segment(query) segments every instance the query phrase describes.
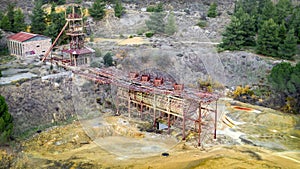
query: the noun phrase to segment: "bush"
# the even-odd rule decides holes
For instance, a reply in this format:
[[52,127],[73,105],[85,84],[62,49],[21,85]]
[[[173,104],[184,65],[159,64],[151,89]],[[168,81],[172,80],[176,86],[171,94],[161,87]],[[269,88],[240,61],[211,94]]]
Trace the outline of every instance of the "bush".
[[92,33],[90,36],[90,40],[88,41],[93,42],[94,42],[94,35]]
[[124,14],[124,9],[125,9],[119,1],[117,1],[115,7],[114,6],[115,16],[119,18]]
[[146,31],[145,36],[149,38],[153,36],[155,34],[152,32],[147,32]]
[[149,6],[148,6],[146,10],[148,12],[154,12],[155,8],[155,6],[151,6],[153,5]]
[[203,20],[200,20],[196,25],[202,28],[206,27],[207,26],[207,22]]
[[168,17],[167,19],[167,23],[166,23],[164,32],[169,35],[172,35],[177,31],[177,27],[175,17],[173,12],[171,12]]
[[12,133],[13,127],[13,122],[12,124],[13,118],[9,112],[8,111],[8,106],[5,101],[5,99],[4,97],[0,95],[0,145],[3,144],[7,143]]
[[92,18],[93,17],[96,21],[97,19],[97,21],[102,19],[105,15],[105,3],[101,0],[96,0],[92,6],[92,7],[88,9],[89,12]]
[[3,46],[5,47],[0,47],[0,56],[2,56],[9,55],[9,51],[7,46]]
[[164,11],[163,4],[162,3],[158,3],[158,4],[154,6],[155,5],[151,5],[147,7],[146,11],[149,12],[163,12]]
[[102,53],[100,49],[98,48],[96,48],[95,51],[95,57],[101,57],[102,55]]
[[210,8],[209,8],[207,16],[210,17],[215,18],[217,15],[217,5],[214,1],[210,6]]
[[250,86],[246,85],[245,87],[237,86],[235,90],[234,92],[233,90],[233,98],[237,98],[244,95],[248,95],[250,96],[254,95],[254,93],[250,88]]
[[107,52],[103,58],[104,62],[105,67],[106,66],[113,66],[113,62],[112,53],[108,52],[108,54]]
[[146,25],[149,31],[151,31],[155,33],[164,33],[165,29],[165,23],[164,19],[165,17],[165,13],[161,12],[156,12],[152,13],[149,17],[149,20],[146,20]]
[[100,68],[101,66],[102,65],[98,62],[96,61],[92,61],[94,62],[91,62],[90,67],[96,68]]

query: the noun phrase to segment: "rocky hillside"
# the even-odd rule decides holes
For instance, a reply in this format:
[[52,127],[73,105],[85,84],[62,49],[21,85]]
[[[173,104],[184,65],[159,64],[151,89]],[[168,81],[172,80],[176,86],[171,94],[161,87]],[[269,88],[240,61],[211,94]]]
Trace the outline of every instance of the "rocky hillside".
[[35,128],[35,131],[39,130],[52,123],[56,124],[59,122],[69,119],[74,116],[74,109],[73,102],[71,98],[71,83],[70,79],[62,79],[56,82],[45,81],[37,80],[28,81],[20,85],[14,85],[4,86],[0,87],[0,91],[1,95],[5,96],[7,102],[10,108],[9,111],[13,115],[14,119],[15,127],[15,135],[19,135]]

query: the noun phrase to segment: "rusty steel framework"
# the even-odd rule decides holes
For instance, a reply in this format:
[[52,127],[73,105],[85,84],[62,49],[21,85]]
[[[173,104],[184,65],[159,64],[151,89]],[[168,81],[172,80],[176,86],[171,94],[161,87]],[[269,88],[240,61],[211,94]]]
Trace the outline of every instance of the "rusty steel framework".
[[[84,14],[81,6],[77,4],[69,4],[68,7],[70,7],[71,11],[65,11],[65,18],[66,22],[64,26],[59,33],[51,46],[47,51],[44,56],[41,60],[43,62],[47,60],[48,61],[59,64],[63,66],[77,66],[85,64],[89,64],[90,60],[89,56],[93,55],[94,52],[95,51],[85,46],[84,41],[85,37],[85,33],[84,33],[86,25],[85,25],[83,20]],[[69,35],[70,40],[68,48],[62,50],[62,56],[56,56],[49,58],[47,58],[56,44],[58,40],[64,32],[65,32],[68,37]],[[65,57],[64,58],[64,54],[69,56]]]
[[[105,68],[101,69],[84,67],[74,70],[73,64],[76,66],[76,56],[82,52],[84,47],[83,18],[81,10],[79,16],[75,10],[78,5],[71,4],[72,8],[72,12],[66,15],[66,23],[50,48],[42,59],[42,61],[50,61],[65,68],[73,70],[73,73],[77,75],[100,84],[110,84],[117,87],[116,96],[116,105],[119,113],[119,109],[122,105],[127,107],[129,118],[132,114],[132,106],[139,108],[138,116],[142,118],[147,115],[150,115],[153,119],[153,127],[157,127],[157,120],[167,118],[168,133],[172,125],[182,128],[182,137],[184,141],[186,138],[186,130],[192,130],[198,133],[198,146],[200,146],[203,140],[209,138],[212,134],[214,139],[216,139],[217,117],[217,102],[220,97],[218,94],[201,91],[186,87],[182,84],[177,84],[175,80],[170,78],[156,75],[151,75],[151,73],[142,73],[132,72],[126,75],[119,70],[111,68]],[[68,52],[72,55],[70,59],[64,58],[51,57],[51,59],[47,59],[47,57],[61,35],[66,29],[68,25],[69,27],[65,33],[71,37],[70,48]],[[211,106],[213,102],[216,106]]]
[[172,125],[177,127],[182,128],[182,139],[186,140],[186,131],[189,130],[198,133],[198,146],[200,146],[203,141],[212,137],[216,140],[217,118],[217,102],[220,96],[219,94],[200,91],[190,88],[184,87],[184,85],[175,83],[171,80],[165,80],[164,77],[153,77],[149,74],[139,74],[135,72],[132,72],[127,75],[119,70],[112,68],[99,69],[95,68],[86,68],[85,71],[72,71],[76,74],[82,77],[100,84],[110,84],[117,87],[116,96],[116,101],[115,101],[118,113],[121,106],[125,107],[129,117],[133,117],[132,107],[138,108],[137,116],[143,119],[147,115],[153,118],[153,127],[156,128],[157,122],[159,119],[166,120],[169,134]]

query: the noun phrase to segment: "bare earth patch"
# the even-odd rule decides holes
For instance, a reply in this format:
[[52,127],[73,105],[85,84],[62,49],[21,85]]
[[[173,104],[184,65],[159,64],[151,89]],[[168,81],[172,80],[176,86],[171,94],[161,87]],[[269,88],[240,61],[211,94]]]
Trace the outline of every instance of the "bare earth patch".
[[[89,138],[79,122],[74,122],[73,124],[59,127],[41,133],[30,140],[24,143],[23,159],[26,163],[26,168],[43,168],[69,166],[73,168],[87,166],[86,168],[134,168],[138,169],[143,168],[156,168],[160,169],[177,168],[258,168],[298,168],[300,164],[296,157],[300,155],[297,152],[284,154],[249,145],[227,146],[222,145],[204,149],[197,148],[188,146],[184,141],[177,143],[171,136],[152,134],[154,133],[144,133],[139,137],[135,137],[131,135],[127,136],[119,136],[112,134],[112,136],[98,137],[94,142]],[[118,123],[120,121],[124,122],[124,119],[118,120],[119,117],[109,117],[106,121]],[[160,154],[163,152],[168,152],[169,156],[165,157]],[[139,131],[133,129],[131,134]],[[114,130],[119,127],[113,126]],[[124,132],[120,129],[120,133]]]

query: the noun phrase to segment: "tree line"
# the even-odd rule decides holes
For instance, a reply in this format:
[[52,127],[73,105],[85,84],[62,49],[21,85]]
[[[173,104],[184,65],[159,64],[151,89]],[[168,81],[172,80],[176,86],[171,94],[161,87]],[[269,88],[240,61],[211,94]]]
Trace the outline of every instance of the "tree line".
[[240,0],[236,2],[234,12],[229,25],[228,25],[223,33],[222,43],[218,46],[222,50],[236,50],[253,49],[256,53],[283,59],[292,60],[294,55],[297,53],[297,45],[300,41],[300,7],[292,4],[291,0],[279,0],[276,4],[271,1],[273,0]]

